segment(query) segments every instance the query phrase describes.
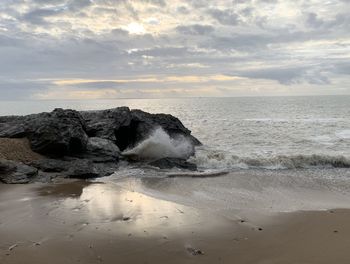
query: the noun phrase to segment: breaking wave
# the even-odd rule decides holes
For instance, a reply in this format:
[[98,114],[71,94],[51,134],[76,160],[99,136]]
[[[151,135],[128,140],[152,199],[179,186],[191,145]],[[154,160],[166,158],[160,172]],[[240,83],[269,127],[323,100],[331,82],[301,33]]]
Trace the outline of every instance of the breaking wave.
[[188,158],[192,155],[194,150],[192,145],[188,139],[181,135],[174,138],[172,138],[161,128],[156,128],[151,134],[148,138],[141,142],[135,147],[131,149],[127,150],[122,153],[125,156],[135,159],[139,160],[143,160],[158,159],[166,157],[181,158]]
[[196,163],[201,169],[275,169],[296,169],[319,168],[350,168],[350,158],[343,156],[334,156],[317,154],[309,155],[280,155],[269,157],[258,156],[256,157],[243,157],[221,152],[212,152],[198,151],[195,157],[190,160]]

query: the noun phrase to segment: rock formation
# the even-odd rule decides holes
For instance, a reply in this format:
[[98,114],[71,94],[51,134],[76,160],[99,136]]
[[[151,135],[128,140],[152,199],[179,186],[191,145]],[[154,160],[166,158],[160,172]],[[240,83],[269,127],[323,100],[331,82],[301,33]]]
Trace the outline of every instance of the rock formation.
[[[181,122],[175,116],[164,114],[152,114],[137,110],[131,110],[125,107],[96,111],[81,111],[58,109],[48,113],[42,113],[23,116],[8,116],[0,117],[0,138],[24,138],[28,140],[31,150],[43,157],[28,162],[0,159],[0,181],[6,183],[25,183],[39,180],[46,181],[56,177],[91,178],[109,175],[117,169],[119,160],[123,158],[122,151],[132,148],[144,140],[157,128],[161,128],[171,137],[182,137],[192,144],[194,153],[194,147],[201,144]],[[184,159],[171,160],[175,157],[162,157],[171,159],[158,161],[149,161],[162,168],[176,167],[193,170],[195,168]]]

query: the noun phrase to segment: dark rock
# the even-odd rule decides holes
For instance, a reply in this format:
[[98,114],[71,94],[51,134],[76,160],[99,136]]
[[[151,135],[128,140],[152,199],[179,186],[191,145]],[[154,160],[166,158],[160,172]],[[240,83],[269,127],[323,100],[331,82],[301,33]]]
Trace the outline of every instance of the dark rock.
[[54,156],[61,156],[84,152],[87,146],[88,141],[88,137],[96,137],[114,141],[121,151],[134,146],[148,137],[155,128],[160,127],[172,137],[183,136],[191,142],[194,146],[201,144],[181,122],[181,121],[172,115],[162,114],[152,114],[144,112],[140,110],[131,110],[126,107],[119,107],[119,108],[97,111],[85,111],[79,112],[71,110],[56,109],[49,113],[43,113],[24,116],[14,116],[0,117],[0,137],[27,137],[30,141],[32,150],[45,155]]
[[176,158],[163,158],[152,162],[148,163],[149,165],[160,168],[161,169],[166,169],[177,168],[189,170],[194,171],[198,170],[196,164],[191,163],[185,160],[186,159]]
[[114,142],[116,141],[115,133],[115,129],[119,128],[122,124],[126,124],[130,122],[130,109],[127,107],[119,107],[113,109],[94,111],[84,111],[80,112],[87,124],[86,129],[87,133],[89,137],[97,137],[106,139],[110,140]]
[[26,117],[24,116],[3,116],[1,117],[0,118],[0,137],[14,138],[18,138],[25,137],[26,135],[26,130],[25,121]]
[[61,156],[73,153],[78,153],[84,151],[86,148],[88,138],[85,132],[85,122],[78,111],[71,110],[55,109],[52,113],[47,113],[40,118],[34,118],[30,127],[29,130],[32,130],[28,137],[30,141],[32,149],[38,153],[57,156]]
[[0,182],[11,184],[19,184],[28,183],[38,174],[38,170],[36,168],[23,164],[23,163],[5,160],[0,160]]
[[108,163],[94,163],[94,167],[97,171],[99,175],[99,177],[109,176],[115,172],[118,168],[118,164],[115,162],[110,162]]
[[70,166],[71,166],[69,161],[62,160],[58,159],[43,159],[41,160],[35,161],[30,164],[32,166],[44,172],[53,172],[60,173],[68,170]]
[[91,178],[95,178],[99,176],[99,172],[97,170],[94,166],[93,162],[90,160],[81,159],[77,159],[77,160],[71,162],[68,170],[66,174],[68,178],[75,178],[84,179]]
[[72,110],[55,109],[55,110],[49,113],[43,113],[24,116],[2,117],[0,119],[0,137],[18,138],[19,137],[27,137],[29,140],[33,151],[46,155],[57,156],[61,156],[73,153],[78,153],[85,150],[88,138],[85,132],[85,122],[79,112]]
[[81,155],[80,156],[91,160],[94,162],[100,163],[111,162],[118,162],[120,155],[120,151],[118,147],[111,140],[95,137],[91,137],[88,141],[86,149],[86,151]]
[[140,110],[132,110],[130,119],[119,127],[115,129],[116,143],[121,150],[135,146],[138,143],[144,140],[153,132],[155,128],[160,127],[172,137],[183,136],[188,139],[194,146],[202,144],[198,140],[191,135],[191,131],[184,126],[179,119],[171,115],[163,114],[152,114],[144,112]]
[[[173,139],[183,139],[190,142],[189,150],[186,156],[194,155],[194,146],[201,144],[182,123],[174,116],[163,114],[151,114],[138,110],[131,110],[125,106],[113,109],[98,111],[81,111],[57,109],[49,113],[43,113],[24,116],[8,116],[0,117],[0,137],[15,138],[27,138],[33,151],[44,155],[45,159],[37,160],[27,165],[16,162],[2,162],[0,166],[0,181],[8,183],[25,183],[34,179],[43,181],[58,177],[83,178],[93,178],[112,174],[118,167],[117,163],[121,157],[120,150],[131,149],[141,142],[148,138],[155,129],[161,128]],[[181,158],[162,158],[149,164],[162,168],[170,168],[174,167],[191,170],[196,170],[196,165],[192,164]],[[158,144],[156,136],[155,144]],[[164,157],[170,157],[167,153]]]
[[63,159],[45,159],[33,162],[30,165],[38,169],[39,173],[40,179],[45,178],[47,179],[60,177],[61,178],[94,178],[99,177],[108,176],[112,174],[117,170],[118,166],[116,162],[93,163],[93,160],[87,159],[79,159],[75,157],[66,157]]

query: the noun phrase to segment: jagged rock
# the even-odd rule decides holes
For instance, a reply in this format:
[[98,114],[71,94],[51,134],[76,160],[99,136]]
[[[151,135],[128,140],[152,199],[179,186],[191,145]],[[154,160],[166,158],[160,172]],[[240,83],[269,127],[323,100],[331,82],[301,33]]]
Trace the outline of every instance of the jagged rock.
[[16,184],[20,184],[27,183],[31,181],[33,177],[37,176],[38,172],[38,170],[37,169],[19,162],[10,161],[6,160],[0,160],[0,182],[7,183]]
[[34,119],[29,130],[34,129],[29,135],[29,139],[33,150],[39,153],[57,156],[61,156],[73,153],[78,153],[84,151],[86,148],[88,138],[85,132],[85,122],[78,111],[71,110],[55,109],[54,111],[45,115],[40,118]]
[[159,167],[157,168],[164,169],[178,168],[194,171],[198,170],[196,164],[191,163],[185,160],[186,159],[176,158],[164,158],[153,161],[149,163],[148,164],[154,167]]

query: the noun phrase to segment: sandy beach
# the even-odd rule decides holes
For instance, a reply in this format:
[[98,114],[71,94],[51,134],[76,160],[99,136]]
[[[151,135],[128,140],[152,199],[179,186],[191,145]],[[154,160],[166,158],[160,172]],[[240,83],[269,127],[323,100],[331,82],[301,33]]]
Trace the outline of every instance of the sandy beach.
[[0,185],[0,263],[6,264],[15,263],[146,263],[329,263],[349,263],[350,255],[347,246],[350,242],[349,210],[338,209],[323,211],[303,211],[291,213],[281,213],[261,216],[252,214],[244,219],[225,217],[207,210],[203,210],[151,197],[138,192],[108,183],[92,183],[81,181],[69,181],[55,184]]

